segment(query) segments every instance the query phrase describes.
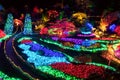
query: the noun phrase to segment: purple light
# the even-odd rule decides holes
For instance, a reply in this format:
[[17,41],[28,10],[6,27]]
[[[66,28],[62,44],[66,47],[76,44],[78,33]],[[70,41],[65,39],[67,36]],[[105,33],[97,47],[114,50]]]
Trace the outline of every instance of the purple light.
[[92,34],[83,34],[85,35],[81,34],[76,35],[79,37],[94,37],[96,35]]
[[115,55],[119,60],[120,58],[120,50],[116,50],[118,51],[115,51]]
[[82,44],[83,40],[79,39],[69,38],[64,38],[52,37],[52,39],[58,41],[59,40],[63,41],[72,42],[76,44]]

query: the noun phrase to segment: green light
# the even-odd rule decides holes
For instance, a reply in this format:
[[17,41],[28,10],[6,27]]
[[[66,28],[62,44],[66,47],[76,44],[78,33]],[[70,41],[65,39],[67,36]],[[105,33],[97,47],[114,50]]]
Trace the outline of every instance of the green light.
[[85,64],[91,64],[89,65],[93,64],[91,65],[101,66],[108,69],[115,71],[117,70],[113,67],[103,64],[91,62]]
[[12,35],[6,35],[5,37],[1,38],[0,37],[0,41],[1,43],[4,39],[5,40],[11,36]]
[[21,38],[17,41],[18,43],[25,39],[29,39],[27,40],[33,39],[30,37],[23,37]]
[[10,77],[2,72],[0,70],[0,78],[2,78],[4,80],[23,80],[19,78]]

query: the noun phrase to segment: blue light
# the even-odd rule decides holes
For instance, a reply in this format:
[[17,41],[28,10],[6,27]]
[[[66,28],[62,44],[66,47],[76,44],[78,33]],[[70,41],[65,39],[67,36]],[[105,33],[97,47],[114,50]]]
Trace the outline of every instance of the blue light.
[[113,24],[109,26],[109,30],[113,32],[114,32],[114,31],[116,27],[116,26],[117,25]]
[[31,46],[30,50],[36,52],[36,51],[40,51],[44,52],[44,56],[53,57],[53,56],[56,57],[63,57],[65,55],[61,54],[63,53],[58,51],[47,49],[49,48],[44,47],[44,46],[37,43],[24,43]]
[[82,46],[88,47],[96,43],[96,41],[92,40],[87,40],[86,38],[86,40],[82,42]]
[[29,50],[31,46],[23,44],[20,44],[18,47],[24,50]]
[[91,34],[92,33],[93,25],[88,22],[85,23],[85,24],[80,30],[82,34]]
[[91,30],[93,27],[93,25],[88,22],[86,22],[85,26],[89,27]]
[[74,49],[79,50],[80,49],[80,45],[76,44],[75,46],[74,44]]
[[0,3],[0,11],[4,10],[4,8]]
[[[53,51],[45,47],[44,46],[37,43],[31,43],[33,42],[29,43],[21,44],[18,46],[25,51],[22,51],[22,53],[26,54],[28,56],[27,61],[34,64],[36,67],[41,66],[48,65],[58,62],[63,62],[70,63],[66,60],[68,59],[62,54],[64,53],[57,51],[53,50]],[[38,50],[39,48],[39,51],[35,51],[36,49]],[[33,49],[34,51],[32,51],[30,50]]]
[[36,67],[39,66],[49,65],[57,62],[64,62],[69,63],[66,58],[67,57],[50,57],[38,55],[41,53],[30,51],[31,50],[26,50],[22,52],[28,56],[27,61],[31,63],[35,63],[34,64]]

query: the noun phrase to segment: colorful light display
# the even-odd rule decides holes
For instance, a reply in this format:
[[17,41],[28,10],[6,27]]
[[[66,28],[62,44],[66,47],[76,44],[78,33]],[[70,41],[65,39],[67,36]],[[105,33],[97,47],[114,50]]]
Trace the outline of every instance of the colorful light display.
[[[39,33],[35,32],[35,34],[32,30],[32,21],[30,15],[31,14],[26,14],[23,32],[18,34],[12,35],[13,27],[13,18],[12,14],[8,14],[8,17],[5,26],[5,33],[0,30],[0,44],[1,50],[2,51],[2,45],[4,45],[4,49],[3,53],[1,52],[1,56],[3,54],[4,54],[7,61],[12,65],[13,69],[19,69],[21,73],[24,76],[32,79],[33,78],[37,80],[40,80],[36,77],[40,78],[38,74],[42,75],[44,77],[51,77],[68,80],[82,80],[91,78],[91,76],[95,77],[99,77],[105,79],[106,75],[109,76],[107,72],[111,71],[110,76],[116,74],[120,74],[119,68],[120,60],[120,42],[119,38],[120,32],[120,28],[119,24],[113,23],[112,22],[117,19],[109,15],[105,17],[102,17],[99,29],[95,28],[94,27],[88,20],[87,14],[79,12],[72,15],[72,18],[76,19],[74,21],[67,18],[63,18],[64,14],[63,16],[64,11],[60,13],[60,17],[58,12],[53,10],[49,10],[51,11],[48,11],[48,16],[42,16],[42,20],[38,21],[39,26],[35,27],[36,30],[40,29]],[[11,80],[15,78],[8,77],[0,72],[0,79],[5,79]],[[15,19],[14,22],[17,26],[19,26],[23,23],[20,21]],[[97,60],[98,56],[103,56],[99,58],[101,59],[106,58],[107,60],[103,59],[105,60],[104,65],[100,62],[104,60]],[[113,62],[118,63],[116,67],[115,64],[111,65],[109,64]],[[9,52],[14,52],[14,54],[13,55],[9,55],[8,51]],[[115,37],[111,37],[112,33],[116,34],[116,36]],[[27,70],[28,67],[31,67],[31,71]],[[32,69],[36,74],[32,74]],[[34,12],[39,13],[38,9]],[[6,37],[9,35],[5,35],[10,33],[9,37]],[[22,80],[18,78],[17,78],[15,80]],[[108,59],[109,63],[107,65],[107,61]],[[37,22],[35,22],[35,25],[37,25]],[[78,26],[74,26],[78,24],[80,25]],[[3,43],[2,40],[6,40]],[[112,19],[111,21],[108,19]],[[109,33],[111,34],[109,37]],[[12,40],[11,42],[8,40]],[[17,53],[17,49],[19,50]],[[46,74],[42,74],[42,73],[42,72]],[[93,74],[97,74],[95,75],[93,76]],[[10,42],[10,47],[9,45]],[[25,62],[25,67],[24,65]],[[45,76],[48,75],[50,76]],[[95,79],[90,79],[93,80]]]
[[7,35],[11,35],[13,31],[13,25],[14,21],[13,23],[13,17],[11,13],[9,15],[8,13],[7,19],[5,24],[4,31]]
[[[104,64],[94,63],[91,62],[91,63],[86,63],[86,65],[83,65],[83,64],[80,66],[80,65],[75,65],[67,62],[67,63],[64,63],[64,64],[69,64],[68,68],[67,68],[67,65],[66,66],[62,65],[62,63],[58,63],[59,61],[54,61],[52,62],[52,59],[55,59],[52,57],[51,58],[49,57],[50,61],[48,61],[48,59],[47,59],[47,55],[44,56],[40,56],[41,53],[36,53],[32,51],[29,51],[31,49],[29,48],[29,50],[23,51],[23,53],[30,57],[27,59],[28,62],[30,62],[30,63],[34,63],[34,65],[36,66],[36,68],[46,73],[50,74],[54,76],[57,78],[57,77],[60,77],[65,79],[75,79],[75,80],[79,78],[87,78],[90,77],[90,74],[97,73],[98,75],[104,78],[104,71],[105,69],[109,69],[114,71],[116,71],[116,69],[112,67],[105,65]],[[33,42],[29,42],[24,44],[26,44],[26,47],[27,45],[31,45],[31,47],[33,47],[36,46],[36,48],[34,48],[37,51],[36,48],[40,48],[40,46],[41,46],[41,48],[45,49],[45,51],[48,51],[46,50],[47,48],[44,47],[43,45],[38,45],[38,43],[35,42],[34,44]],[[85,71],[85,72],[79,72],[79,73],[81,73],[81,74],[77,74],[78,72],[75,72],[75,71],[82,71],[83,69],[84,68],[84,70],[87,70],[87,69],[85,69],[85,68],[89,68],[88,71]],[[41,60],[40,59],[41,59],[45,61],[42,61],[42,62],[45,62],[40,64],[39,61],[41,62]],[[52,67],[46,65],[51,65]],[[70,64],[72,68],[70,68]],[[59,59],[58,57],[55,58]],[[76,45],[76,46],[79,46],[79,45]],[[100,66],[100,67],[97,67],[97,66]],[[73,70],[75,70],[73,73]],[[58,64],[57,66],[55,65]],[[38,54],[40,55],[38,56]],[[93,65],[95,65],[94,67]],[[84,66],[83,68],[82,66]],[[88,65],[89,67],[87,67]],[[78,70],[77,68],[79,68]],[[58,69],[57,71],[56,69]],[[95,70],[93,71],[93,69]],[[73,76],[75,76],[74,78]],[[76,66],[79,66],[79,67]],[[43,53],[42,54],[43,55]],[[36,56],[36,58],[35,57]],[[40,58],[38,59],[38,58]],[[59,64],[61,64],[59,65]],[[54,67],[52,68],[52,67]],[[64,69],[63,68],[64,67]],[[105,67],[103,68],[103,67]],[[56,68],[54,69],[54,68]],[[68,69],[69,68],[69,70]],[[104,68],[106,68],[104,69]],[[84,74],[86,74],[84,75]],[[66,75],[66,77],[65,76]],[[25,49],[25,48],[24,48]],[[41,49],[40,50],[41,50]],[[50,51],[49,51],[50,52]],[[45,57],[46,56],[46,57]],[[31,57],[31,58],[30,58]],[[43,58],[43,59],[42,59]],[[49,62],[49,63],[48,63]],[[56,62],[57,62],[57,63]],[[41,66],[42,65],[42,66]],[[62,67],[61,67],[62,66]],[[72,67],[73,66],[73,67]],[[86,66],[86,67],[85,67]],[[95,68],[96,67],[96,68]],[[81,68],[81,69],[80,69]],[[76,69],[77,69],[77,70]],[[67,73],[67,74],[66,74]],[[69,75],[68,75],[69,74]]]

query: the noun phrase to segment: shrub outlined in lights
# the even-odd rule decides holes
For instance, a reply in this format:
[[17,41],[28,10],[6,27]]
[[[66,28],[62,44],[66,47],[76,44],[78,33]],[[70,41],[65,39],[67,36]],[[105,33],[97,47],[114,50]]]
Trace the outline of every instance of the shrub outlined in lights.
[[13,16],[10,12],[10,14],[8,14],[7,19],[5,25],[4,31],[7,35],[11,35],[13,31],[13,26],[14,22],[13,21]]

